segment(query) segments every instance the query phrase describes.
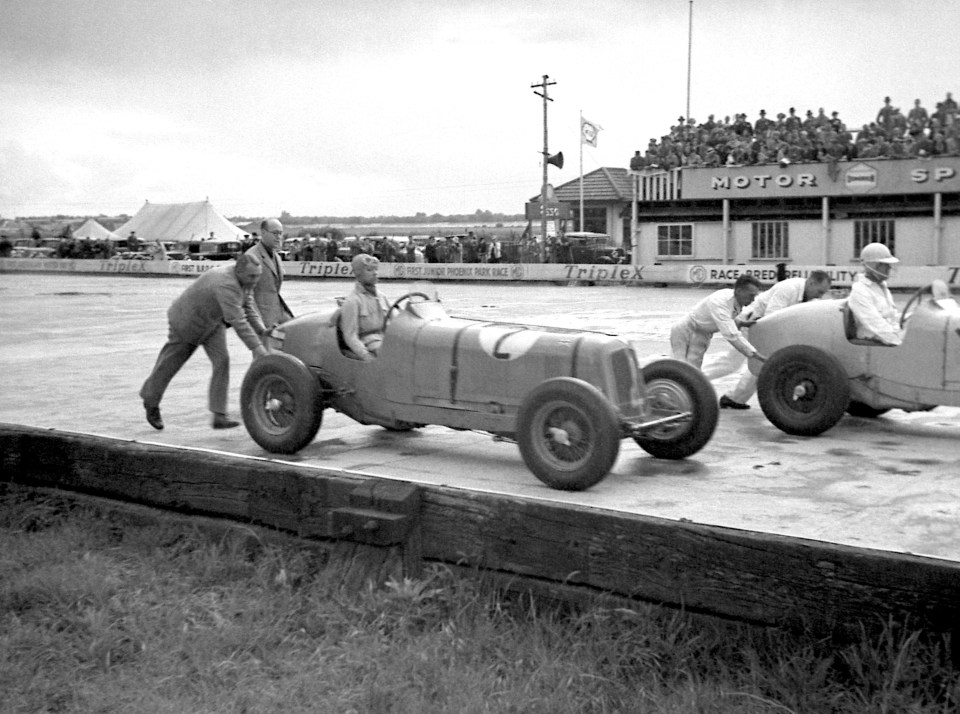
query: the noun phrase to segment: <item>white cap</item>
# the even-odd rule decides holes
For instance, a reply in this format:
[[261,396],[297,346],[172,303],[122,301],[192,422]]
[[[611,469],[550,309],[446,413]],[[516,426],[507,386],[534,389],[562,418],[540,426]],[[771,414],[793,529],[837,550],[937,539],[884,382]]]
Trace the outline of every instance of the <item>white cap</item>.
[[899,262],[898,258],[894,257],[887,246],[878,242],[874,242],[864,246],[861,252],[860,257],[862,263],[881,263],[894,264]]

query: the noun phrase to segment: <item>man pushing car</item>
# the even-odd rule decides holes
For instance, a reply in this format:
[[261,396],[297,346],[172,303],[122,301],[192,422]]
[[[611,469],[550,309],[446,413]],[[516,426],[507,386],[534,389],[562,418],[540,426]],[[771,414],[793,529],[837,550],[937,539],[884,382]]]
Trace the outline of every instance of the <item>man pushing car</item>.
[[255,359],[269,353],[261,339],[266,329],[255,304],[253,288],[262,274],[262,266],[257,256],[242,254],[234,265],[221,266],[203,273],[174,301],[168,310],[169,333],[167,342],[161,350],[153,369],[140,390],[148,424],[161,431],[164,427],[159,405],[168,384],[199,346],[203,347],[213,366],[208,396],[209,409],[213,413],[212,426],[216,430],[236,427],[240,423],[227,416],[227,397],[229,378],[229,356],[226,340],[226,327],[233,327],[240,338],[253,353]]

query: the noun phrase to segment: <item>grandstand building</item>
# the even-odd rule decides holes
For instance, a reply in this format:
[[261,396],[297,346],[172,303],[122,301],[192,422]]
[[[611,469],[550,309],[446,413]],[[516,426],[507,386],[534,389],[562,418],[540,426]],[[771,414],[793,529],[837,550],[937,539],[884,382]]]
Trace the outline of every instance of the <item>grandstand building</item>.
[[960,156],[936,156],[922,159],[866,159],[849,161],[661,169],[646,168],[636,171],[617,168],[601,168],[584,176],[584,222],[579,221],[579,178],[556,188],[557,199],[570,204],[574,226],[611,235],[615,243],[632,249],[634,264],[779,264],[813,266],[849,265],[856,262],[862,245],[876,241],[888,244],[904,266],[960,266]]
[[871,159],[825,163],[785,163],[742,166],[679,168],[667,171],[651,169],[630,172],[635,200],[632,207],[631,231],[635,262],[646,265],[671,262],[746,264],[848,265],[857,260],[861,246],[876,241],[887,244],[906,266],[960,265],[960,156],[937,156],[923,159]]

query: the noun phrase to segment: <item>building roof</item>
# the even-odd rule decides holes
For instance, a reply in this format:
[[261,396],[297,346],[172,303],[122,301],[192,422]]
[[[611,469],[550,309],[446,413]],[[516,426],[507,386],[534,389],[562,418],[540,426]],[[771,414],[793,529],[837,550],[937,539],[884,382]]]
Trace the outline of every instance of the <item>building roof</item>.
[[[628,202],[632,200],[633,191],[628,170],[623,168],[602,167],[583,175],[583,195],[584,201],[599,202]],[[577,203],[580,199],[580,186],[581,176],[557,187],[554,189],[556,200],[566,202]],[[531,199],[531,201],[539,201],[539,194]]]

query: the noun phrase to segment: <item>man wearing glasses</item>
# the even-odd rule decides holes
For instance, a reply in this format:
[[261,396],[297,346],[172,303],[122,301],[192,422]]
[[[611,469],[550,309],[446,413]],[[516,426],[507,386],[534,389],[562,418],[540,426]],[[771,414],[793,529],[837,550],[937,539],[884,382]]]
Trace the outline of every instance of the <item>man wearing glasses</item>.
[[266,218],[260,224],[260,241],[245,252],[249,255],[255,255],[263,266],[262,274],[254,289],[255,301],[268,331],[277,325],[290,319],[294,316],[280,294],[283,277],[283,269],[278,251],[282,250],[283,234],[283,226],[277,218]]

